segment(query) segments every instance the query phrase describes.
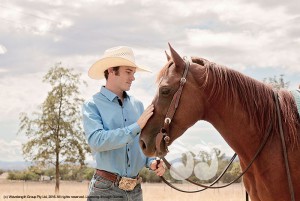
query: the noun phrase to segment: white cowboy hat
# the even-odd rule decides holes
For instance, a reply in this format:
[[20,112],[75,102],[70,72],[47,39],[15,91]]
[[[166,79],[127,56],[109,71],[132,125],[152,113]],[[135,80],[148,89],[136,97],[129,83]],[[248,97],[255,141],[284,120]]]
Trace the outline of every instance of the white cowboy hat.
[[143,71],[152,72],[146,68],[136,64],[135,62],[135,58],[132,50],[130,47],[122,46],[117,46],[119,47],[114,47],[106,50],[101,58],[91,66],[88,72],[89,77],[93,79],[99,80],[104,78],[104,71],[111,67],[122,66],[126,66],[135,67],[137,71]]

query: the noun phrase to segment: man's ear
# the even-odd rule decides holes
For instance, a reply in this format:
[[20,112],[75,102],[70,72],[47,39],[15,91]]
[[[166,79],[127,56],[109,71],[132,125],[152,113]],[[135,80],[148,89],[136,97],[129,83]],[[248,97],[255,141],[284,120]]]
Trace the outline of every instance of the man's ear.
[[111,67],[107,69],[108,71],[108,73],[113,73],[113,68]]

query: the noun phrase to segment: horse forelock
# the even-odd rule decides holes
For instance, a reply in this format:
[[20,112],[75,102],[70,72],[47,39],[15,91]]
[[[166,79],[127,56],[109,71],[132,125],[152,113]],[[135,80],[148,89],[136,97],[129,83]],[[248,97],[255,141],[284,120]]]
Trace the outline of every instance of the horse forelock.
[[[279,125],[277,120],[276,105],[274,99],[273,91],[271,87],[263,83],[253,79],[238,72],[221,65],[216,64],[205,59],[199,58],[193,58],[193,62],[205,67],[204,74],[197,77],[202,80],[203,85],[201,87],[205,88],[210,87],[209,92],[209,101],[213,103],[219,100],[225,100],[224,102],[231,105],[235,104],[235,100],[239,100],[240,104],[243,108],[251,121],[263,136],[266,133],[271,122],[273,125],[272,134],[279,133]],[[299,138],[297,128],[299,128],[299,121],[296,111],[296,105],[290,92],[283,89],[278,91],[283,123],[287,126],[286,141],[292,146],[298,146]]]

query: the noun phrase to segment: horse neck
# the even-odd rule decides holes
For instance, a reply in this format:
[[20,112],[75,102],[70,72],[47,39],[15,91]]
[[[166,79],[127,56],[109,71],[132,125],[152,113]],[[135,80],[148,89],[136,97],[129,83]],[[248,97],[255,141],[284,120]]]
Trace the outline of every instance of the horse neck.
[[[243,111],[240,103],[236,103],[234,106],[229,104],[224,100],[219,99],[219,100],[214,102],[213,104],[209,104],[206,111],[205,120],[211,123],[222,136],[234,151],[240,156],[245,155],[245,157],[249,157],[247,155],[249,152],[247,144],[259,144],[261,137],[258,133],[257,129],[255,129],[255,126],[249,123],[249,119],[245,111]],[[253,148],[253,152],[255,151]]]
[[[208,75],[203,76],[208,73],[206,68],[201,68],[196,71],[203,71],[201,72],[194,72],[193,75],[202,75],[202,76],[198,76],[198,82],[200,90],[200,94],[204,97],[205,101],[205,110],[202,121],[203,120],[210,122],[219,132],[226,141],[237,154],[246,158],[252,156],[256,148],[259,144],[263,134],[258,131],[257,126],[250,122],[249,115],[245,109],[244,103],[240,101],[237,95],[225,98],[223,92],[226,91],[233,94],[237,94],[239,92],[234,92],[234,90],[239,90],[232,86],[224,83],[222,90],[216,90],[215,88],[221,86],[217,86],[214,79],[209,79]],[[250,142],[253,146],[252,145],[250,149],[248,145]],[[222,82],[217,84],[222,85]],[[208,100],[207,97],[211,97]],[[254,146],[253,150],[248,150],[253,148]]]

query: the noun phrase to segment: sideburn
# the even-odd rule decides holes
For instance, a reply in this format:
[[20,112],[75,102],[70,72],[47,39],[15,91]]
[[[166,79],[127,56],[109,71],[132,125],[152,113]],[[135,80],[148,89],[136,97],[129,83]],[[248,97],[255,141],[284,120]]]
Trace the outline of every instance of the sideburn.
[[[112,67],[112,70],[115,71],[115,75],[119,76],[120,75],[119,70],[120,66],[115,66],[117,67]],[[108,77],[108,73],[109,75],[108,69],[104,71],[104,76],[106,79],[107,81]]]

